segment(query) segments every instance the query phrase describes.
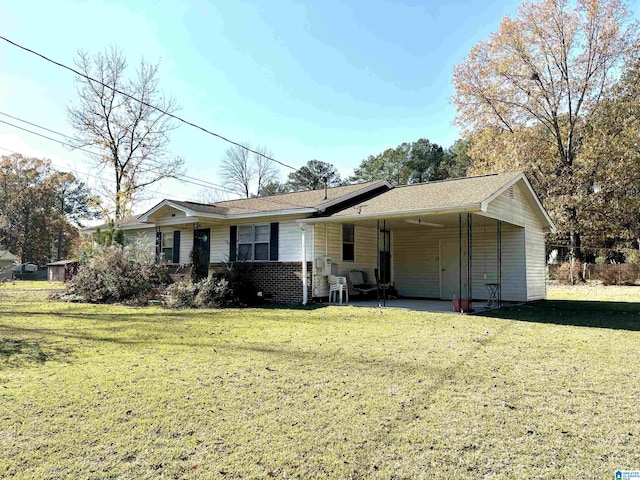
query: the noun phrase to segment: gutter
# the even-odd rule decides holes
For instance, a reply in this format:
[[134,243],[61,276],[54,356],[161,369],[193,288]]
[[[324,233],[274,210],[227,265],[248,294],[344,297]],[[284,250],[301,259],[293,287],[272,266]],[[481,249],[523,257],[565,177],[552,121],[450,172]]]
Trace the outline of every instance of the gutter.
[[320,217],[309,219],[296,220],[297,222],[305,224],[310,224],[328,222],[335,222],[382,218],[398,218],[423,214],[465,213],[469,213],[482,211],[481,203],[465,205],[460,207],[447,207],[428,209],[406,210],[402,211],[382,212],[375,213]]

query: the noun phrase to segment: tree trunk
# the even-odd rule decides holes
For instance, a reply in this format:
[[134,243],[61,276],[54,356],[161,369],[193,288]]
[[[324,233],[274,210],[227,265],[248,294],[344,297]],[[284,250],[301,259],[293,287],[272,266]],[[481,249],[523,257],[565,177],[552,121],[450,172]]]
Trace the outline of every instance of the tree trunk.
[[[59,229],[58,233],[57,246],[57,251],[56,260],[59,261],[61,260],[63,235],[63,231],[62,226]],[[64,217],[64,196],[62,196],[61,201],[61,216]]]

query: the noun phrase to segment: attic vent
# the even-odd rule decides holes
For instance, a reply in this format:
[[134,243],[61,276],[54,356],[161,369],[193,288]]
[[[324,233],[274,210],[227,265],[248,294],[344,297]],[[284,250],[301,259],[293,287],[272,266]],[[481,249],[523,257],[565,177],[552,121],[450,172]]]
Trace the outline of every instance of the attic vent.
[[512,201],[514,198],[514,188],[512,185],[509,189],[509,196]]

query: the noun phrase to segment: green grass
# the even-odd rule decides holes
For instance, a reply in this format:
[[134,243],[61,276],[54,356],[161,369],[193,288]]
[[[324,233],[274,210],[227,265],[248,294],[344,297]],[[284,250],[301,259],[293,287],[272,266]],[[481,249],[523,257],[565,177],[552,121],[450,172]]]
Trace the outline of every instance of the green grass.
[[611,302],[606,289],[596,290],[611,303],[577,303],[577,310],[564,301],[570,294],[553,294],[553,301],[476,316],[418,313],[350,307],[187,311],[74,304],[49,301],[40,286],[18,282],[0,289],[0,478],[191,478],[611,478],[616,468],[640,468],[640,411],[637,407],[640,378],[637,372],[640,316],[640,304]]

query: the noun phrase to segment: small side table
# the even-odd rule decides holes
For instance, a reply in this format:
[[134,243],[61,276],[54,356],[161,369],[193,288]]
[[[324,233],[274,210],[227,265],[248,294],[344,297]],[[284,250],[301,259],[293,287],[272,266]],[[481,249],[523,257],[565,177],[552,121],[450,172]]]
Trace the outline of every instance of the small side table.
[[484,308],[490,308],[496,304],[499,304],[498,299],[500,291],[500,284],[496,283],[486,283],[485,286],[489,294],[488,301]]

